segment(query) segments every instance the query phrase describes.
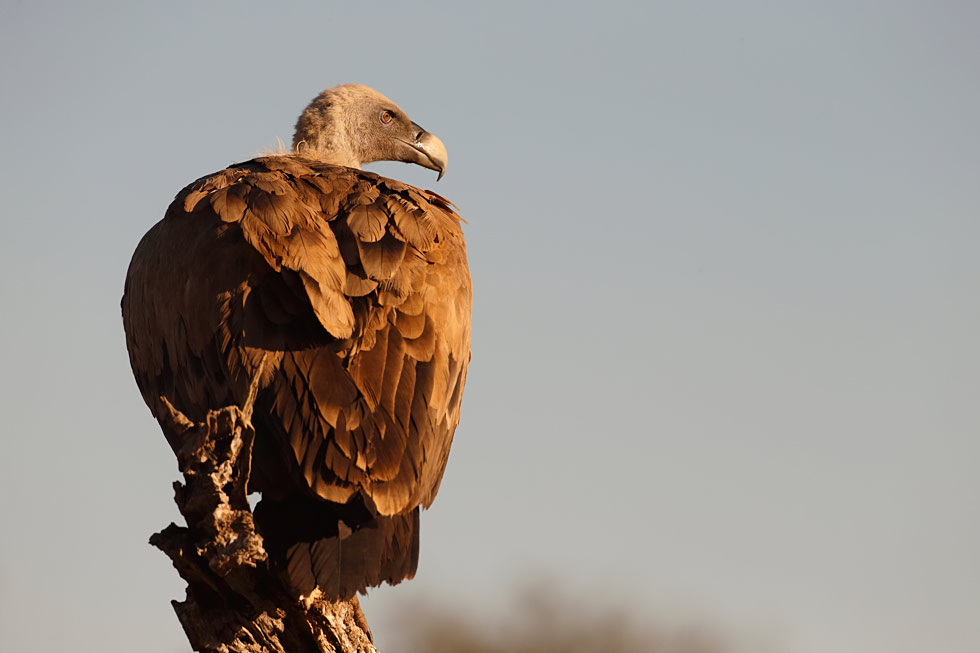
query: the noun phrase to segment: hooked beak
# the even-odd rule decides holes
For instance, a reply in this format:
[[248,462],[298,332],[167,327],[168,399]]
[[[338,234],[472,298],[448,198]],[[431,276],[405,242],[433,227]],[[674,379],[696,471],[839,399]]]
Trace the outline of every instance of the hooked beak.
[[425,130],[413,122],[412,125],[415,131],[414,142],[401,141],[414,150],[411,162],[439,172],[437,181],[441,179],[446,169],[448,156],[445,146],[439,138]]

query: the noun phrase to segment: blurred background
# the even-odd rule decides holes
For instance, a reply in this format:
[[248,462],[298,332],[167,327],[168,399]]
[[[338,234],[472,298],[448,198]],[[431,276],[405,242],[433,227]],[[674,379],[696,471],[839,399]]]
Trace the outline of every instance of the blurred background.
[[371,591],[363,606],[385,653],[543,651],[971,653],[980,650],[980,419],[976,405],[980,383],[980,128],[980,6],[952,1],[465,3],[52,2],[4,0],[0,6],[0,119],[6,127],[0,164],[0,346],[3,431],[0,464],[0,651],[185,651],[189,648],[168,602],[183,595],[183,583],[147,537],[179,517],[171,500],[176,462],[136,390],[126,354],[118,305],[130,254],[179,189],[195,178],[287,142],[304,105],[325,87],[353,81],[376,87],[447,144],[451,165],[438,187],[431,171],[391,163],[371,169],[435,190],[457,203],[465,219],[475,291],[472,367],[453,453],[437,502],[422,518],[421,564],[415,581]]

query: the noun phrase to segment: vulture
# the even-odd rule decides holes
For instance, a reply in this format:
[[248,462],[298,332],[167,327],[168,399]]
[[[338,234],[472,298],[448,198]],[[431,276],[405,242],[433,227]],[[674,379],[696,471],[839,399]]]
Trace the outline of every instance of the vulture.
[[270,556],[299,595],[310,595],[316,587],[331,598],[348,598],[368,587],[413,578],[418,562],[420,508],[430,506],[438,490],[457,425],[470,354],[471,285],[460,218],[453,204],[439,195],[360,169],[363,163],[400,160],[444,173],[448,156],[443,143],[382,94],[363,85],[347,84],[324,90],[308,106],[296,122],[292,151],[251,159],[197,179],[178,193],[162,219],[143,236],[129,266],[121,308],[131,366],[144,401],[161,424],[176,410],[194,422],[204,421],[209,411],[235,405],[250,413],[255,433],[247,491],[262,494],[253,514]]

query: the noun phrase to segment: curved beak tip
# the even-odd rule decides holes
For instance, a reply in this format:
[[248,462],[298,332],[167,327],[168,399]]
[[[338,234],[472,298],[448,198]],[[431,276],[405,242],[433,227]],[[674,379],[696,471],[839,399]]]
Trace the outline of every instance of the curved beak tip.
[[428,132],[423,132],[418,138],[415,144],[415,148],[421,153],[426,160],[420,164],[439,172],[437,179],[438,182],[444,174],[447,166],[448,155],[445,146],[439,138]]

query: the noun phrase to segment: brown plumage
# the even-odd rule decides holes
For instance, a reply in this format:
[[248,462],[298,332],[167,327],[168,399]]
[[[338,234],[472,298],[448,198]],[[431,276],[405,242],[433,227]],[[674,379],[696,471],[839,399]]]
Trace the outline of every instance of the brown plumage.
[[411,122],[397,106],[368,87],[349,85],[327,90],[312,102],[297,124],[293,154],[257,158],[201,178],[180,191],[162,219],[144,236],[131,262],[121,305],[132,367],[144,399],[157,418],[167,415],[168,404],[198,422],[211,410],[230,405],[243,406],[256,390],[252,421],[256,431],[249,491],[263,493],[255,517],[274,559],[287,568],[296,590],[307,595],[315,584],[331,596],[345,597],[368,586],[412,577],[418,560],[418,506],[429,507],[438,489],[457,423],[469,356],[471,288],[460,221],[449,202],[438,195],[358,169],[361,163],[382,159],[412,162],[443,172],[446,158],[441,142]]

